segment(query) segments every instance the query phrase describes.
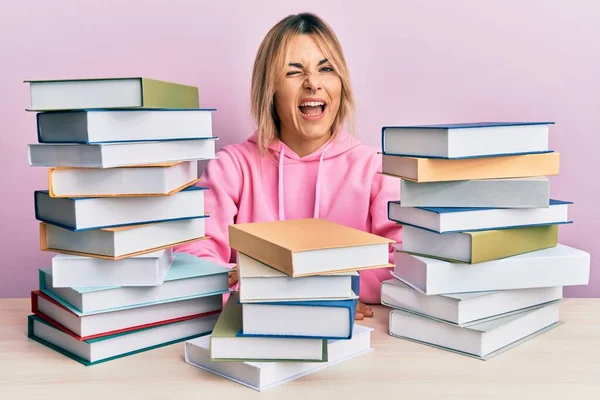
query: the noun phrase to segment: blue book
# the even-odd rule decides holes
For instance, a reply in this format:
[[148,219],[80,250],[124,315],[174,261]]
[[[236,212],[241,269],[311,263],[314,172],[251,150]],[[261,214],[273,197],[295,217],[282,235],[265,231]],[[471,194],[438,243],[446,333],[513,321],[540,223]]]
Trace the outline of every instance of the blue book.
[[229,292],[228,275],[230,269],[205,259],[182,252],[175,252],[174,260],[163,284],[158,286],[141,287],[103,286],[92,286],[59,288],[52,285],[51,269],[39,269],[39,289],[44,293],[74,313],[79,316],[110,312],[132,308],[201,297],[224,294]]
[[71,143],[88,144],[157,141],[207,139],[213,137],[212,120],[212,114],[216,109],[174,109],[101,109],[50,111],[37,114],[37,130],[39,143]]
[[256,303],[242,303],[242,313],[243,317],[242,328],[237,336],[277,337],[298,338],[298,337],[318,339],[351,339],[353,330],[358,298],[346,300],[322,301],[299,301]]
[[386,155],[431,158],[437,158],[454,159],[480,157],[490,157],[525,154],[531,154],[553,152],[549,148],[549,127],[554,122],[479,122],[475,123],[440,124],[428,125],[400,126],[382,126],[382,152]]
[[78,231],[117,227],[206,217],[204,209],[204,187],[190,186],[168,196],[97,197],[60,198],[51,196],[48,190],[39,190],[34,193],[35,218],[40,221],[48,223],[73,231]]
[[412,226],[438,233],[463,232],[491,230],[563,224],[573,223],[568,216],[568,207],[573,202],[551,199],[549,207],[531,208],[467,208],[453,207],[449,208],[439,207],[402,207],[401,201],[388,201],[388,219],[403,225]]
[[[132,330],[92,339],[80,340],[74,334],[61,330],[35,315],[28,315],[28,337],[33,340],[86,366],[90,366],[177,343],[207,335],[211,333],[218,319],[218,314],[215,314],[162,325]],[[122,340],[125,336],[132,340]]]

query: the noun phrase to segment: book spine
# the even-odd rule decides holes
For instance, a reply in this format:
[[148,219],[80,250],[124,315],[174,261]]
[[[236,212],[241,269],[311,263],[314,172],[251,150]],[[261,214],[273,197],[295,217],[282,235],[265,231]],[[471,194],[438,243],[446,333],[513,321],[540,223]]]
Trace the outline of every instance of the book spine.
[[483,231],[478,232],[466,233],[471,235],[471,264],[504,258],[538,250],[554,247],[558,244],[558,225],[541,226]]
[[145,108],[199,108],[199,96],[197,87],[162,81],[145,78],[142,78],[142,83],[141,87],[142,93],[142,106]]

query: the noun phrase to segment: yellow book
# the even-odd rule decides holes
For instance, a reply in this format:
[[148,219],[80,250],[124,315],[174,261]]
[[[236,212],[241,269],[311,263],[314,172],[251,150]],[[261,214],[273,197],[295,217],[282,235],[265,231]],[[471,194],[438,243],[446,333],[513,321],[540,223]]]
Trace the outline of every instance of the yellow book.
[[500,259],[557,246],[558,242],[558,225],[545,225],[515,228],[468,232],[454,232],[441,234],[410,226],[403,226],[403,238],[402,251],[411,254],[444,260],[471,264]]
[[382,155],[382,173],[388,175],[416,182],[430,182],[453,181],[481,179],[518,178],[526,177],[558,175],[559,171],[560,154],[555,152],[507,156],[452,159],[409,157],[386,155]]

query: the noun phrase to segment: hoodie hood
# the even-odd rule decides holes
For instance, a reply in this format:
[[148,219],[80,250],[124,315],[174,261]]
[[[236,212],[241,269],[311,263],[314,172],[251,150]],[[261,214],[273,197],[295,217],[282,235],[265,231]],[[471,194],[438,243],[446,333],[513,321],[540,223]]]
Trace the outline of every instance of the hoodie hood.
[[[268,147],[278,156],[278,198],[279,220],[285,220],[285,214],[283,197],[284,189],[284,164],[286,160],[293,162],[311,162],[319,159],[315,189],[314,218],[319,218],[321,171],[321,167],[324,161],[338,156],[351,150],[361,144],[358,140],[341,130],[340,133],[328,141],[309,155],[302,157],[299,156],[283,142],[278,139],[274,140]],[[258,145],[258,133],[254,132],[248,139],[249,142]]]

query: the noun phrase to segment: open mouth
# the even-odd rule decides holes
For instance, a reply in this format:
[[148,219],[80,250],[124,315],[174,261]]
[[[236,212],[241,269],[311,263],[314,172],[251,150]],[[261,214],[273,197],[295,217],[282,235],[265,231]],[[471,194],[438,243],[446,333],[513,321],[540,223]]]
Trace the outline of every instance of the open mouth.
[[321,116],[324,112],[327,104],[323,101],[303,101],[298,107],[299,111],[301,112],[303,116],[315,118]]

